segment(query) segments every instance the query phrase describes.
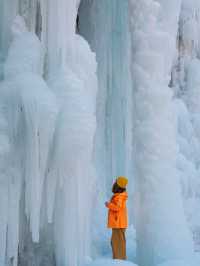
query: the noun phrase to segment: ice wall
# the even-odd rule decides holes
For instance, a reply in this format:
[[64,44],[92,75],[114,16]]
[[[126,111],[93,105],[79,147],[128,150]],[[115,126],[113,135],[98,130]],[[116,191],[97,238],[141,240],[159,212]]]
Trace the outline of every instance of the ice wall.
[[[1,21],[6,24],[5,31],[1,32],[1,48],[3,68],[3,80],[0,85],[1,101],[2,154],[1,167],[1,199],[0,212],[5,218],[1,220],[0,227],[1,266],[10,265],[64,265],[73,266],[83,264],[90,253],[92,200],[96,176],[92,160],[94,137],[96,126],[96,95],[97,91],[96,60],[87,43],[83,38],[75,34],[75,29],[78,1],[23,1],[10,2],[1,1],[6,18]],[[12,6],[13,13],[5,12]],[[18,11],[23,17],[19,16],[14,19]]]
[[194,247],[196,251],[200,251],[199,241],[198,241],[200,232],[199,227],[199,221],[200,221],[198,213],[199,199],[199,150],[200,145],[199,138],[199,70],[200,66],[199,61],[199,40],[200,36],[199,32],[200,18],[200,6],[199,1],[183,1],[180,16],[177,47],[178,47],[177,56],[177,60],[175,60],[172,75],[172,87],[178,99],[176,107],[178,119],[178,139],[179,151],[177,163],[177,166],[179,170],[182,184],[182,190],[184,198],[184,206],[190,228],[193,233],[194,243]]
[[[111,236],[105,234],[105,227],[107,214],[104,208],[104,201],[111,196],[111,188],[113,180],[120,174],[129,176],[129,193],[131,198],[133,183],[132,142],[132,97],[130,67],[130,40],[128,14],[128,1],[110,1],[104,0],[100,1],[96,0],[93,1],[83,0],[79,8],[79,26],[78,31],[90,44],[93,50],[96,54],[98,66],[98,85],[99,89],[97,97],[97,128],[95,140],[95,162],[98,179],[98,185],[96,189],[98,200],[95,200],[95,205],[98,210],[94,218],[94,247],[96,247],[93,254],[106,254],[110,249],[107,239]],[[130,224],[133,220],[133,216],[130,209]]]
[[[72,266],[81,265],[91,253],[92,245],[92,257],[110,253],[108,237],[105,233],[106,215],[103,204],[110,192],[111,184],[116,175],[127,175],[129,179],[129,205],[130,223],[136,223],[137,235],[137,252],[140,265],[153,266],[169,260],[184,260],[186,264],[192,253],[192,244],[189,226],[194,233],[198,232],[200,217],[195,214],[199,212],[199,100],[199,1],[175,0],[166,1],[104,0],[0,0],[0,79],[3,80],[0,85],[0,167],[1,171],[0,186],[0,240],[0,266],[11,265],[46,265]],[[96,60],[98,64],[98,95],[97,90]],[[176,38],[178,32],[178,53],[176,54]],[[76,27],[77,11],[79,15],[79,26]],[[188,219],[187,224],[183,208],[183,202]],[[93,51],[85,40],[74,32],[85,37]],[[19,17],[13,22],[18,13],[24,18]]]
[[118,175],[131,173],[129,162],[131,161],[130,157],[131,137],[131,91],[130,89],[131,79],[129,67],[130,63],[130,56],[129,58],[130,49],[128,15],[128,1],[104,1],[82,1],[79,9],[80,23],[80,32],[90,43],[97,56],[98,68],[98,75],[99,91],[97,101],[97,110],[98,128],[96,136],[96,158],[99,177],[103,174],[107,190],[111,186],[113,179]]

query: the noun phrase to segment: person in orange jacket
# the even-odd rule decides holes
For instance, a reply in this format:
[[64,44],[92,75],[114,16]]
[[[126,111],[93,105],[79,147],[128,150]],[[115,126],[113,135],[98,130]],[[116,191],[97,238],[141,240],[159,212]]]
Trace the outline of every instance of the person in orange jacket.
[[128,182],[127,178],[125,177],[119,176],[121,177],[118,177],[113,185],[112,190],[113,194],[114,194],[111,199],[110,202],[106,202],[105,205],[108,209],[108,223],[107,227],[112,229],[111,245],[112,247],[113,259],[117,259],[126,260],[126,240],[125,233],[126,229],[128,226],[128,217],[126,203],[128,196],[126,189]]

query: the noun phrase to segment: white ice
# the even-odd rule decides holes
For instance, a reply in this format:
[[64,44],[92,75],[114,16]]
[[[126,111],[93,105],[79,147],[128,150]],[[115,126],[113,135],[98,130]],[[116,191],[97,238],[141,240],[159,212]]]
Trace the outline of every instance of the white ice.
[[[199,243],[193,237],[199,234],[200,220],[199,176],[200,170],[200,90],[199,34],[200,18],[200,5],[198,0],[125,0],[121,1],[109,0],[0,0],[0,218],[0,266],[13,265],[25,266],[34,265],[83,266],[122,265],[163,266],[194,266],[198,265],[194,251],[200,251]],[[129,199],[128,203],[130,227],[127,231],[127,252],[129,261],[125,262],[111,260],[110,233],[106,228],[106,210],[103,205],[111,193],[111,185],[117,175],[127,175],[129,179]],[[79,27],[75,24],[79,14]]]

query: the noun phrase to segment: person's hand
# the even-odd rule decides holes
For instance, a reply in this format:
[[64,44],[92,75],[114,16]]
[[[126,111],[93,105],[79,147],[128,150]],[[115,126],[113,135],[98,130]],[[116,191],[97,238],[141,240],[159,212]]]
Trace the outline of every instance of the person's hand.
[[105,201],[105,205],[107,208],[109,203],[107,201],[106,203]]

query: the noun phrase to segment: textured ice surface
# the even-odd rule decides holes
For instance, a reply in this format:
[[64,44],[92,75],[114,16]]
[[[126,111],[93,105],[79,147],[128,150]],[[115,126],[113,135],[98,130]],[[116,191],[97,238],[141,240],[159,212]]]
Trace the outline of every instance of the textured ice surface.
[[[19,257],[19,265],[38,263],[48,263],[60,265],[79,265],[90,252],[90,234],[93,188],[96,180],[94,167],[92,162],[93,142],[97,120],[95,116],[97,84],[95,55],[91,51],[89,46],[84,39],[75,35],[73,17],[68,24],[71,34],[70,38],[74,40],[73,46],[67,46],[73,50],[67,57],[65,46],[68,41],[63,39],[63,31],[58,34],[58,44],[54,47],[57,52],[62,46],[62,53],[55,63],[57,67],[55,72],[49,68],[48,77],[48,86],[43,77],[44,63],[44,48],[35,34],[27,31],[23,19],[18,16],[14,22],[12,40],[4,66],[4,79],[0,85],[3,103],[5,107],[5,121],[2,113],[1,126],[2,131],[8,124],[7,135],[1,133],[0,138],[2,156],[8,160],[8,173],[2,170],[5,165],[1,159],[2,172],[1,197],[0,211],[4,217],[0,224],[1,242],[1,266],[5,266],[5,260],[17,266]],[[40,246],[48,244],[45,250],[36,249],[37,245]],[[76,4],[71,0],[71,5],[76,11]],[[45,256],[49,251],[49,259]],[[60,17],[66,17],[65,13]],[[52,222],[52,226],[47,225]],[[54,241],[54,245],[49,244]]]
[[[134,0],[130,2],[131,29],[132,37],[132,74],[134,78],[133,94],[134,98],[135,116],[135,136],[134,140],[135,144],[136,184],[136,189],[138,197],[137,201],[136,218],[136,227],[138,242],[138,254],[139,264],[146,265],[155,265],[170,259],[177,259],[181,258],[185,259],[192,254],[193,250],[191,234],[189,230],[184,211],[182,201],[178,172],[176,168],[177,148],[176,130],[177,124],[173,108],[173,95],[171,90],[168,86],[170,79],[170,74],[176,50],[176,38],[178,26],[178,18],[181,8],[181,1],[141,1],[139,2]],[[135,15],[143,10],[141,16]]]

